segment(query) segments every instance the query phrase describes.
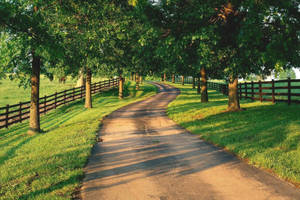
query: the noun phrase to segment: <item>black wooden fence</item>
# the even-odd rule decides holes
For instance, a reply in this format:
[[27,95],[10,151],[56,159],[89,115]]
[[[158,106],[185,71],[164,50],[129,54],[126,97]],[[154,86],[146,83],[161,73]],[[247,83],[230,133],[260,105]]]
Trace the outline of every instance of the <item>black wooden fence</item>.
[[[58,107],[69,103],[85,97],[85,86],[77,87],[70,89],[65,90],[51,95],[47,95],[43,97],[39,98],[39,104],[40,114],[45,114],[49,111],[57,108]],[[16,123],[20,123],[25,120],[29,118],[30,106],[30,101],[25,102],[21,102],[18,104],[11,105],[7,105],[4,107],[0,107],[0,128],[7,128],[11,125]],[[94,94],[118,86],[119,82],[118,78],[112,79],[98,82],[91,85],[91,93]]]
[[[238,84],[238,94],[240,99],[244,98],[245,99],[249,99],[263,101],[269,101],[274,103],[277,102],[286,102],[290,105],[292,103],[300,103],[300,79],[287,79],[285,80],[278,80],[250,82],[244,82]],[[224,94],[224,95],[228,95],[228,84],[222,83],[212,82],[208,81],[208,88],[211,89],[216,90]],[[192,77],[187,77],[183,80],[185,84],[192,84]],[[176,83],[181,83],[182,79],[180,77],[175,78]]]

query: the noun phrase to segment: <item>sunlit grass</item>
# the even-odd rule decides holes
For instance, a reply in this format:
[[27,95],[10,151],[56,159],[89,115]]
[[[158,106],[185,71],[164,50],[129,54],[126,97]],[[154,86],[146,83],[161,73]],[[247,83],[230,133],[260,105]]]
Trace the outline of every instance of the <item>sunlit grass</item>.
[[0,199],[39,199],[43,200],[48,199],[71,199],[74,195],[75,190],[79,187],[83,176],[83,168],[91,151],[92,146],[96,141],[96,134],[103,117],[116,109],[133,102],[137,101],[155,94],[156,90],[154,86],[148,85],[142,86],[140,91],[134,91],[134,84],[127,83],[126,97],[123,101],[117,98],[117,89],[94,96],[93,103],[93,109],[85,109],[81,101],[60,108],[46,115],[41,118],[41,128],[46,132],[32,137],[26,134],[28,127],[27,122],[18,125],[14,125],[7,129],[0,129]]
[[[19,87],[19,83],[16,79],[12,81],[7,78],[8,79],[1,79],[0,82],[0,107],[2,107],[8,104],[12,105],[21,102],[29,101],[30,99],[30,88]],[[42,97],[46,95],[50,95],[64,90],[72,88],[76,86],[76,79],[72,79],[72,77],[67,77],[66,81],[65,83],[61,83],[56,79],[55,78],[52,82],[47,78],[45,76],[41,76],[40,87],[40,97]],[[97,78],[93,78],[93,82],[97,82],[103,80],[103,78],[95,77]]]
[[246,100],[241,100],[241,107],[246,109],[245,111],[229,113],[225,111],[227,107],[227,97],[213,90],[209,91],[209,103],[200,103],[200,95],[197,94],[195,89],[191,89],[191,85],[172,84],[181,89],[181,93],[176,100],[169,104],[168,109],[168,113],[169,117],[193,133],[199,135],[206,140],[225,148],[233,152],[250,163],[259,167],[270,169],[281,177],[288,179],[294,182],[300,183],[300,105],[292,105],[288,106],[285,102],[276,104]]

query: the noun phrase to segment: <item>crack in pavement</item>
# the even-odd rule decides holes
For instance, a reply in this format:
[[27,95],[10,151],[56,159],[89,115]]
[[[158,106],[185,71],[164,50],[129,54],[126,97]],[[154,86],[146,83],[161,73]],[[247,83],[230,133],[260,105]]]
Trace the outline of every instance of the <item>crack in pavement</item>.
[[112,113],[104,119],[99,134],[104,141],[95,145],[87,165],[84,170],[85,176],[81,190],[81,199],[124,200],[194,200],[226,199],[230,200],[243,199],[275,200],[280,199],[300,199],[300,191],[293,186],[267,173],[246,164],[225,151],[207,143],[197,137],[190,134],[167,117],[166,110],[167,106],[181,91],[171,86],[158,83],[151,83],[157,86],[159,90],[158,94],[143,101],[134,103],[124,107]]

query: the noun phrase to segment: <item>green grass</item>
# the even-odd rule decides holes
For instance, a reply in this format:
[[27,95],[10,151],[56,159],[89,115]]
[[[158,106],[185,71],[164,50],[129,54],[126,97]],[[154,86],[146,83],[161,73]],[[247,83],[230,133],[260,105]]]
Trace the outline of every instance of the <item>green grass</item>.
[[[30,88],[28,87],[26,88],[17,86],[19,85],[19,84],[17,80],[1,79],[0,82],[0,107],[2,107],[8,104],[15,104],[21,102],[29,101],[30,99]],[[72,77],[67,77],[65,84],[61,83],[59,83],[56,79],[52,81],[51,81],[47,78],[43,76],[41,76],[40,85],[40,97],[42,97],[46,95],[55,94],[53,93],[58,92],[75,87],[76,86],[76,82],[77,80],[70,78]],[[95,82],[103,80],[103,78],[95,78],[94,77],[93,82]]]
[[296,183],[300,184],[300,150],[300,105],[292,105],[288,106],[285,102],[276,104],[268,103],[253,102],[249,100],[241,100],[241,107],[246,109],[245,111],[229,113],[225,111],[227,107],[227,97],[213,90],[209,90],[209,103],[200,103],[200,95],[196,94],[196,90],[191,89],[191,85],[171,84],[181,89],[181,93],[176,100],[169,104],[167,112],[170,118],[193,133],[199,135],[206,140],[225,148],[258,167],[269,169],[274,172],[280,177],[284,178]]
[[8,129],[0,129],[0,199],[39,199],[43,200],[48,199],[70,199],[74,197],[74,193],[79,186],[83,176],[83,168],[94,144],[96,140],[96,134],[103,117],[116,109],[128,104],[148,97],[156,93],[155,87],[147,84],[143,85],[140,91],[135,92],[133,83],[127,83],[127,89],[125,93],[128,95],[124,100],[119,100],[117,96],[117,89],[93,96],[93,109],[88,110],[83,107],[83,103],[79,101],[60,108],[46,115],[41,118],[41,128],[46,132],[35,136],[28,136],[26,133],[28,127],[27,123],[12,126]]

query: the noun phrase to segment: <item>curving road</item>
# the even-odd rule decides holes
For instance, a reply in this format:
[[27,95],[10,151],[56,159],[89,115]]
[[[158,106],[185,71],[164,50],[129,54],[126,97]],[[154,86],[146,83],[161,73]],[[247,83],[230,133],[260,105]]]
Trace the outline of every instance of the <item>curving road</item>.
[[165,111],[168,104],[179,94],[179,90],[163,84],[154,83],[159,89],[159,93],[149,99],[126,106],[114,112],[105,118],[99,134],[103,141],[96,144],[85,170],[85,176],[81,192],[82,199],[91,200],[176,200],[229,200],[233,199],[240,200],[266,200],[289,199],[300,199],[300,190],[289,184],[269,174],[248,165],[222,150],[204,142],[197,137],[189,134],[186,130],[180,127],[167,117]]

